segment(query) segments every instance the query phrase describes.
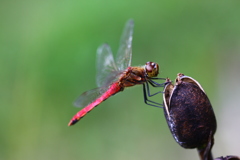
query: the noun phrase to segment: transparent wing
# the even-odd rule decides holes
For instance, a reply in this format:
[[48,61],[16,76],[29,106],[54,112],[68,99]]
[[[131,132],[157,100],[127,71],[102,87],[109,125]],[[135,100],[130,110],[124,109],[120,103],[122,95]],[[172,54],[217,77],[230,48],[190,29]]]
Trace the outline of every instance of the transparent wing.
[[133,35],[134,21],[132,20],[128,20],[126,24],[124,29],[123,32],[120,42],[120,44],[116,59],[117,66],[119,70],[125,70],[127,67],[131,65],[132,51],[132,43]]
[[97,71],[96,82],[98,87],[106,86],[110,81],[114,81],[115,80],[110,78],[116,78],[111,74],[115,74],[115,76],[118,72],[118,68],[116,66],[111,49],[109,45],[105,44],[104,44],[98,48],[97,51]]
[[109,45],[105,44],[104,44],[98,48],[97,53],[97,75],[96,79],[97,85],[98,87],[107,86],[112,82],[117,81],[119,76],[122,72],[124,70],[131,64],[132,50],[132,39],[134,23],[133,20],[129,20],[126,24],[120,41],[120,44],[116,59],[116,63],[115,63],[111,49]]
[[92,102],[102,95],[102,94],[108,90],[108,88],[106,85],[105,87],[101,87],[90,90],[83,93],[75,100],[73,104],[75,105],[73,106],[80,107],[85,107]]

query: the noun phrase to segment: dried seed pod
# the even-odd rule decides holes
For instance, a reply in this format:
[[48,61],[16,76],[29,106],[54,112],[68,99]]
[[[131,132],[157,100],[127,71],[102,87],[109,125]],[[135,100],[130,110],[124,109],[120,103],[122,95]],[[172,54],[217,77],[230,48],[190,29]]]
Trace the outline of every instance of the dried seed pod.
[[227,156],[225,157],[219,157],[213,160],[240,160],[240,158],[236,156]]
[[182,74],[178,74],[176,81],[174,86],[168,78],[164,90],[163,98],[164,100],[164,113],[170,130],[174,138],[178,144],[185,148],[198,148],[200,153],[198,154],[204,156],[202,157],[210,156],[211,149],[213,144],[213,136],[216,130],[216,119],[210,102],[205,92],[199,83],[191,77],[185,76]]

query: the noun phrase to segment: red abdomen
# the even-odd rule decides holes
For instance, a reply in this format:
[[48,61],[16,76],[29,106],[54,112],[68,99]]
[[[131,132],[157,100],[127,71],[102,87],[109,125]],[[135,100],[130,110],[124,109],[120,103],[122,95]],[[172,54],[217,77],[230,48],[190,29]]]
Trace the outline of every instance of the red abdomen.
[[123,88],[118,84],[120,83],[116,82],[114,83],[113,83],[105,93],[104,93],[94,101],[84,108],[77,113],[71,120],[68,125],[69,126],[74,125],[76,123],[89,112],[95,107],[111,96],[123,90]]

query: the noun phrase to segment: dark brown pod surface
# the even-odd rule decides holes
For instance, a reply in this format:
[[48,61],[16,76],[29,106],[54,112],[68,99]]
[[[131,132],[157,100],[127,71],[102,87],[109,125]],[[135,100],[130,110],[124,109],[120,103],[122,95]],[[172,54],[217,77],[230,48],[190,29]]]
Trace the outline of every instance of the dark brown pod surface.
[[213,160],[240,160],[240,158],[236,156],[227,156],[225,157],[219,157]]
[[185,148],[203,148],[207,146],[210,135],[212,138],[216,130],[216,121],[213,109],[209,100],[207,96],[199,83],[195,80],[190,77],[186,76],[182,74],[178,74],[175,86],[171,83],[169,79],[166,80],[170,83],[165,85],[164,94],[164,114],[171,132],[174,138],[178,144]]

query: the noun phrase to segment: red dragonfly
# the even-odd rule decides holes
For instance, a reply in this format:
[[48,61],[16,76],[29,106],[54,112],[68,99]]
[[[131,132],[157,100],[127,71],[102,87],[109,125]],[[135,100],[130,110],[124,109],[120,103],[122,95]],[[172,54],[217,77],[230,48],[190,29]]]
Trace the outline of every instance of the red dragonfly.
[[147,62],[144,66],[140,67],[131,67],[132,47],[133,30],[134,24],[133,20],[129,20],[126,24],[123,34],[120,41],[120,47],[117,54],[116,60],[115,62],[110,47],[106,44],[104,44],[98,48],[97,53],[97,72],[96,81],[98,88],[93,89],[85,92],[75,101],[74,105],[78,107],[85,107],[76,114],[71,120],[68,125],[68,127],[78,122],[82,118],[89,112],[102,102],[118,92],[123,91],[125,87],[134,86],[138,84],[143,84],[144,102],[149,105],[157,107],[161,107],[162,105],[153,101],[152,101],[147,98],[163,92],[158,92],[151,95],[149,89],[149,84],[155,87],[163,87],[165,84],[159,84],[153,80],[166,80],[163,78],[157,78],[159,71],[159,64],[152,62]]

